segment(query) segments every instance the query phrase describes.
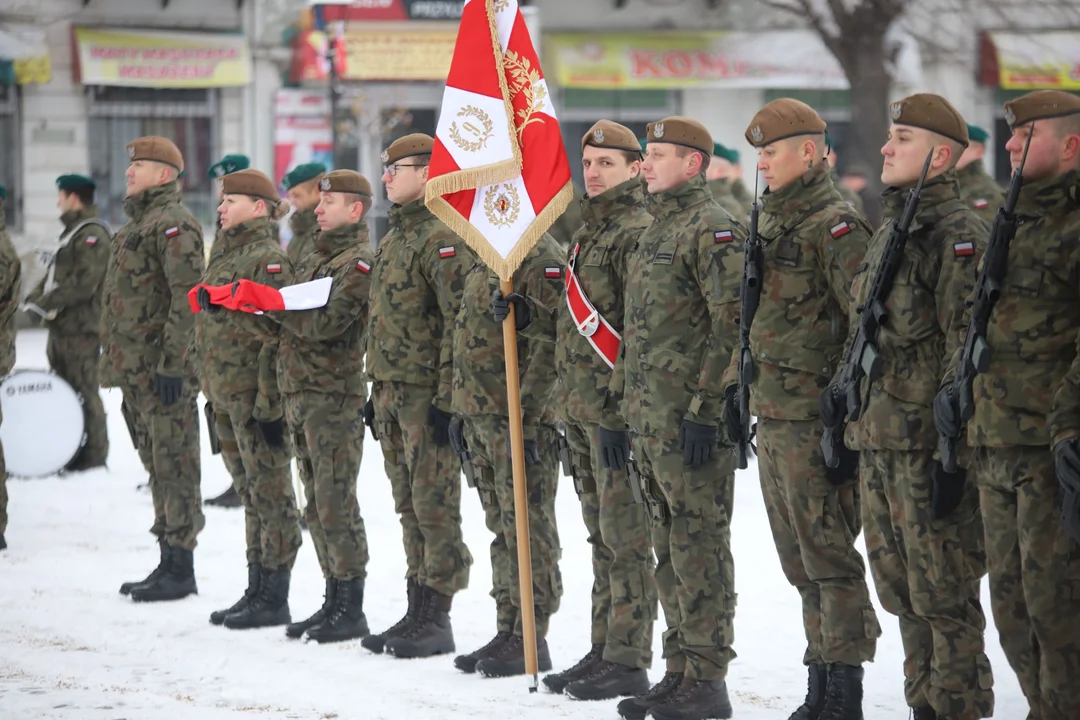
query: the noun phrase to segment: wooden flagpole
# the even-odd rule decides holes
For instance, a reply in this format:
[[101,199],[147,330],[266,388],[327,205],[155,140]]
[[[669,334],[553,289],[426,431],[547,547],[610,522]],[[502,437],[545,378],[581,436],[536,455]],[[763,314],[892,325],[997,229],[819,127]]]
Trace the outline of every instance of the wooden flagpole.
[[[538,658],[528,508],[529,510],[524,453],[515,308],[511,301],[508,317],[503,321],[503,332],[513,478],[520,599],[520,613],[522,624],[526,674],[529,679],[529,692],[536,692],[538,688]],[[501,281],[502,296],[508,298],[513,292],[513,283],[509,280]]]

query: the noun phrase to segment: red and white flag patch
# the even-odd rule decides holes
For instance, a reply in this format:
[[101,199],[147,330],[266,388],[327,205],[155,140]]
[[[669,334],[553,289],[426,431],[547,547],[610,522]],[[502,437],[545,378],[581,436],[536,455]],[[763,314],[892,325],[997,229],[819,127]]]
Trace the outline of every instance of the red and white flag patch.
[[829,229],[830,233],[834,238],[838,238],[849,233],[851,229],[849,225],[846,221],[843,221]]
[[545,277],[551,279],[556,279],[561,277],[562,275],[561,269],[557,267],[545,267]]
[[968,241],[969,242],[954,243],[954,250],[955,256],[959,257],[970,256],[974,254],[974,246],[972,242]]
[[973,201],[972,205],[976,209],[986,209],[989,205],[989,201],[985,199],[980,198]]
[[717,243],[722,243],[731,242],[733,239],[733,235],[731,230],[722,230],[720,231],[714,231],[714,241]]
[[89,236],[84,241],[86,245],[93,246],[97,244],[98,238],[94,236]]
[[370,270],[370,265],[366,262],[362,260],[357,260],[356,268],[365,274],[369,274]]
[[456,251],[454,246],[449,246],[440,248],[439,253],[440,259],[446,259],[451,258],[456,256]]
[[269,264],[266,266],[267,272],[274,274],[281,273],[282,269],[281,264],[275,263],[273,264]]
[[168,238],[172,238],[177,236],[181,233],[179,227],[175,226],[165,230],[165,234]]

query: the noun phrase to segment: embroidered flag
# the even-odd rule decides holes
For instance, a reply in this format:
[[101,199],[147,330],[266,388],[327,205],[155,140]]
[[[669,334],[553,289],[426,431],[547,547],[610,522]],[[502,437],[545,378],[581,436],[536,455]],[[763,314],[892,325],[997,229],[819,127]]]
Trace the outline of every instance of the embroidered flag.
[[98,238],[94,236],[89,236],[84,241],[86,245],[94,246],[98,243]]
[[440,248],[439,253],[441,259],[445,259],[455,257],[456,253],[455,248],[452,246]]
[[357,260],[356,268],[365,274],[369,274],[370,270],[370,265],[362,260]]
[[731,242],[733,238],[732,230],[723,230],[721,231],[714,231],[714,239],[716,243],[722,243]]
[[829,229],[830,233],[834,238],[838,238],[850,232],[850,227],[846,221],[843,221]]
[[989,201],[985,199],[980,199],[973,200],[973,207],[976,209],[986,209],[989,205]]
[[165,235],[169,238],[175,237],[180,234],[180,228],[175,226],[165,230]]
[[562,274],[560,268],[556,267],[545,267],[545,277],[551,279],[555,279],[560,278]]
[[281,273],[282,269],[281,264],[276,263],[272,264],[268,264],[266,268],[268,272],[274,274]]
[[969,242],[954,243],[954,252],[956,257],[966,256],[970,256],[974,254],[974,247],[972,242],[968,241]]

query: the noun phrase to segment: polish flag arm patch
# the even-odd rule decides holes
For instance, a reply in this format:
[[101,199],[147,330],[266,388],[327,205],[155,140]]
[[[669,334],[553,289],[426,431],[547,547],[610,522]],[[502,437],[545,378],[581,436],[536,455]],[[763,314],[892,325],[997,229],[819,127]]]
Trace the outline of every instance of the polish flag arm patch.
[[364,274],[370,274],[370,265],[366,262],[362,260],[358,260],[356,264],[356,269],[360,271]]
[[733,239],[733,235],[731,230],[720,230],[718,231],[714,231],[714,243],[722,243],[731,242]]
[[545,277],[549,279],[559,279],[562,275],[562,270],[558,267],[545,267]]
[[976,209],[986,209],[989,205],[989,201],[985,199],[980,198],[973,201],[972,205]]
[[89,246],[94,246],[98,243],[98,238],[94,236],[90,236],[85,239],[84,243]]
[[955,243],[953,246],[955,257],[961,257],[972,256],[974,253],[974,246],[972,242],[968,241],[966,242]]
[[165,230],[165,234],[169,239],[176,237],[180,234],[180,229],[178,226],[174,226]]
[[450,258],[455,257],[456,251],[453,246],[449,246],[440,248],[439,253],[440,259],[446,259]]
[[277,274],[282,272],[282,266],[278,262],[273,264],[268,264],[266,267],[267,272],[273,274]]
[[849,233],[851,229],[849,225],[846,221],[843,221],[832,227],[831,227],[829,231],[833,238],[839,238]]

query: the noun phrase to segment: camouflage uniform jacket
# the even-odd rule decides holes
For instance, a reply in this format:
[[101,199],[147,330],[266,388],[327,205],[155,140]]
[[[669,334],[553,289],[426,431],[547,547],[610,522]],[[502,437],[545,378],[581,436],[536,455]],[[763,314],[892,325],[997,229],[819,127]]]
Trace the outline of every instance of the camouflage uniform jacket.
[[[864,256],[872,232],[867,223],[843,200],[822,163],[777,192],[764,192],[759,227],[759,240],[763,245],[762,287],[759,305],[751,328],[750,341],[754,362],[754,380],[751,386],[751,412],[757,416],[785,420],[808,420],[819,416],[819,397],[835,374],[847,336],[851,281]],[[725,376],[724,386],[736,384],[739,352],[737,343]]]
[[[641,434],[674,439],[684,418],[703,425],[720,426],[724,404],[722,378],[738,336],[739,299],[745,231],[714,199],[700,175],[671,190],[646,197],[646,209],[655,218],[628,257],[625,290],[626,303],[621,354],[613,373],[612,386],[625,392],[620,414],[632,430]],[[603,424],[613,429],[611,408],[606,406]]]
[[739,202],[743,210],[743,216],[748,217],[753,203],[754,199],[741,177],[731,182],[731,191],[737,202]]
[[[256,392],[253,418],[266,423],[280,418],[283,412],[277,381],[277,368],[280,328],[266,316],[240,312],[202,313],[195,317],[195,347],[201,373],[203,391],[212,403],[225,403],[236,397]],[[226,285],[241,278],[278,288],[289,282],[289,264],[285,253],[272,236],[272,223],[265,217],[260,217],[220,232],[202,282],[211,285]]]
[[371,379],[378,381],[397,381],[437,388],[436,405],[447,412],[450,408],[453,382],[453,329],[466,277],[476,261],[476,256],[468,246],[428,209],[421,199],[403,206],[394,206],[390,211],[390,230],[377,246],[371,278],[370,318],[366,370]]
[[44,310],[57,312],[56,318],[46,324],[52,332],[62,335],[85,334],[98,335],[101,315],[101,298],[103,282],[109,259],[109,230],[102,224],[90,223],[71,234],[84,221],[98,217],[97,207],[93,206],[64,213],[60,219],[64,226],[63,244],[57,251],[53,260],[53,282],[48,293],[46,289],[47,276],[43,278],[28,300]]
[[[572,254],[575,246],[580,246],[575,264],[575,272],[583,292],[597,311],[618,333],[622,333],[624,314],[624,298],[623,285],[627,255],[651,220],[644,207],[644,188],[636,177],[594,198],[585,197],[582,201],[583,227],[573,236],[568,255]],[[578,329],[564,301],[559,308],[555,357],[557,374],[556,409],[561,419],[578,423],[599,424],[608,394],[611,369]],[[621,398],[613,398],[614,408]]]
[[735,219],[742,219],[748,216],[749,210],[744,209],[742,203],[737,200],[732,190],[732,184],[730,180],[726,178],[716,178],[718,179],[709,180],[707,184],[712,192],[714,200],[719,204]]
[[1000,297],[991,317],[986,337],[991,351],[989,372],[977,375],[974,382],[975,413],[967,427],[967,441],[970,446],[1048,446],[1080,433],[1080,362],[1077,358],[1077,343],[1080,330],[1080,221],[1080,173],[1073,171],[1061,177],[1023,185],[1016,208],[1019,221],[1016,234],[1010,245],[1005,276]]
[[960,193],[961,199],[972,207],[988,225],[992,224],[998,209],[1004,204],[1005,192],[985,170],[982,159],[971,163],[963,169],[957,171],[957,177],[960,184]]
[[[555,239],[545,233],[514,275],[514,292],[525,297],[530,309],[531,323],[517,334],[518,344],[520,393],[526,439],[535,439],[537,425],[554,425],[553,400],[556,375],[554,357],[557,314],[565,304],[562,259],[562,251]],[[499,277],[477,259],[465,280],[461,304],[456,320],[453,337],[453,392],[452,411],[455,415],[467,417],[482,415],[508,416],[503,329],[493,318],[491,307],[493,293],[500,287]]]
[[312,310],[271,312],[270,317],[280,323],[284,331],[281,339],[278,369],[280,390],[287,395],[307,391],[364,396],[367,390],[363,374],[363,339],[368,316],[371,266],[373,262],[367,222],[362,222],[316,233],[313,251],[293,266],[292,279],[295,284],[327,277],[333,278],[332,290],[325,306]]
[[861,198],[842,182],[838,172],[833,168],[830,174],[832,182],[834,187],[839,193],[844,201],[857,212],[860,216],[865,217],[865,208]]
[[[888,317],[879,332],[877,346],[883,365],[882,376],[868,388],[866,379],[860,389],[864,410],[857,423],[848,425],[847,444],[854,449],[928,450],[938,446],[931,404],[954,352],[962,343],[966,328],[965,300],[974,288],[977,255],[985,242],[986,225],[959,197],[959,190],[953,170],[926,182],[891,292],[885,304]],[[890,232],[902,213],[909,189],[890,187],[882,195],[884,221],[871,239],[864,262],[859,267],[851,286],[855,309],[863,305]],[[850,318],[853,327],[858,319],[855,311]]]
[[152,375],[157,372],[169,377],[194,378],[196,369],[189,355],[194,317],[190,310],[186,293],[202,279],[204,267],[203,232],[198,222],[181,202],[179,185],[174,182],[149,189],[124,201],[125,210],[130,219],[113,238],[103,292],[101,328],[102,335],[101,380],[102,387],[119,387],[132,382],[134,374]]
[[9,374],[14,367],[16,356],[16,328],[15,317],[20,301],[21,262],[7,232],[3,203],[0,199],[0,377]]
[[577,185],[573,185],[573,197],[566,209],[555,221],[548,232],[564,250],[569,246],[572,237],[582,225],[581,204],[583,196]]
[[295,266],[305,257],[315,249],[315,236],[319,229],[316,216],[313,208],[304,210],[296,209],[289,218],[289,224],[293,235],[286,249],[287,255],[291,264]]

